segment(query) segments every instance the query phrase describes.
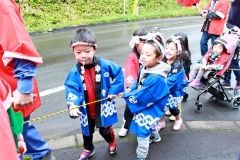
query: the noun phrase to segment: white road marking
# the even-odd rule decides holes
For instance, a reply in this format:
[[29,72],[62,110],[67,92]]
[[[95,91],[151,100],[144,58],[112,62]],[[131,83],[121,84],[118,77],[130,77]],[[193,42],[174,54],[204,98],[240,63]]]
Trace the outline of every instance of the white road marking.
[[40,97],[48,96],[49,95],[59,92],[63,91],[65,89],[63,85],[61,86],[60,86],[53,88],[45,90],[40,92]]

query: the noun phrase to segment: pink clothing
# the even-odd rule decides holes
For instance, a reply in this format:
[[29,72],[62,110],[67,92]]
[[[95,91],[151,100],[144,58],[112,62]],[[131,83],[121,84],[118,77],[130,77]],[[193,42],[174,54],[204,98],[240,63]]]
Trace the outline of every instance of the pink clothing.
[[4,105],[6,102],[7,97],[10,91],[10,87],[8,85],[4,80],[0,79],[0,119],[0,159],[3,160],[17,160],[17,154],[14,141],[12,132],[10,128],[10,124],[8,115],[5,109]]
[[[221,54],[218,59],[217,59],[211,63],[211,59],[212,51],[211,48],[205,55],[203,58],[206,62],[212,64],[210,65],[214,65],[216,68],[220,68],[219,71],[220,70],[225,66],[229,59],[229,57],[230,55],[225,51],[222,53]],[[219,69],[215,69],[217,70]]]
[[137,53],[131,52],[128,56],[126,60],[124,65],[125,73],[125,88],[131,87],[130,86],[137,78],[139,71],[139,60],[136,54]]

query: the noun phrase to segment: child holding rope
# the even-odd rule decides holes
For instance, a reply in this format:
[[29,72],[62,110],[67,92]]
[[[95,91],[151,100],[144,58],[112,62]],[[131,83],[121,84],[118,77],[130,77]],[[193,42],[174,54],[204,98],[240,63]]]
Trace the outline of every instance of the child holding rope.
[[[130,110],[134,115],[130,128],[130,131],[137,136],[138,145],[136,150],[137,156],[137,160],[145,160],[148,154],[150,141],[159,142],[161,139],[158,133],[155,128],[157,124],[160,119],[160,117],[164,115],[164,107],[166,104],[169,94],[168,87],[166,83],[165,79],[170,68],[171,67],[161,61],[163,57],[164,48],[154,36],[145,43],[142,49],[140,57],[140,62],[143,66],[140,71],[137,81],[131,85],[127,92],[120,95],[123,96]],[[149,140],[151,135],[151,141]]]
[[[83,136],[83,142],[84,150],[81,154],[79,160],[84,160],[89,158],[94,154],[93,135],[95,128],[95,126],[99,128],[99,132],[103,138],[107,141],[109,154],[111,155],[116,153],[117,149],[115,137],[112,127],[113,124],[117,122],[117,112],[116,108],[115,103],[112,99],[116,98],[116,95],[124,90],[124,80],[122,71],[121,67],[110,61],[95,56],[96,48],[97,50],[96,38],[93,32],[86,28],[81,28],[76,31],[74,36],[70,44],[75,57],[77,62],[70,71],[65,81],[65,88],[67,104],[69,110],[69,114],[71,118],[75,118],[79,117]],[[90,103],[95,102],[97,103]]]
[[[131,48],[133,48],[131,52],[128,56],[126,60],[124,65],[125,73],[125,86],[126,90],[130,87],[132,83],[136,80],[139,72],[140,66],[141,64],[139,63],[140,53],[145,42],[147,37],[146,36],[148,32],[144,29],[142,28],[135,31],[134,32],[132,38],[129,44]],[[127,134],[130,127],[131,122],[133,117],[133,115],[130,111],[126,105],[124,112],[124,122],[118,134],[121,137],[125,137]]]

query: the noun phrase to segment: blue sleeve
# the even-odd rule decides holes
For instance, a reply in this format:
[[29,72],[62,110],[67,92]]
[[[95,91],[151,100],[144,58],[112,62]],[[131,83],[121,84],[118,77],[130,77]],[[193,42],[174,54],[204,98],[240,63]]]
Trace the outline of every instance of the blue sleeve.
[[84,101],[84,93],[83,89],[80,84],[81,83],[80,76],[77,72],[70,72],[67,77],[64,84],[65,88],[65,94],[67,102],[68,105],[72,104],[80,106]]
[[113,63],[109,64],[109,73],[112,80],[112,81],[109,88],[108,94],[117,95],[119,93],[124,91],[124,79],[123,72],[121,67]]
[[141,88],[136,89],[128,93],[125,92],[123,96],[131,112],[134,113],[140,112],[150,107],[151,107],[151,105],[157,102],[159,102],[164,98],[169,95],[169,92],[168,87],[164,79],[162,78],[157,78],[153,76],[150,76],[144,80],[144,82]]
[[169,89],[170,90],[171,90],[176,87],[178,88],[180,88],[176,86],[183,84],[182,83],[182,82],[184,79],[184,72],[182,69],[180,72],[173,74],[172,74],[168,77],[167,78],[167,82]]
[[36,74],[36,64],[28,60],[18,59],[14,59],[14,77],[18,80],[17,84],[17,88],[20,93],[32,93],[33,87],[32,80],[33,78]]

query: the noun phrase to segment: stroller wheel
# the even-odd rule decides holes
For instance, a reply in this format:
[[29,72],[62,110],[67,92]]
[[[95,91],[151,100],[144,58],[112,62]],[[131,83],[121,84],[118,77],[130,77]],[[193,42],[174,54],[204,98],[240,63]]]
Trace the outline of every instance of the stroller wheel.
[[234,109],[238,109],[240,106],[240,95],[233,97],[231,101],[232,106]]
[[203,104],[199,103],[194,104],[198,107],[194,109],[197,111],[195,112],[200,112],[201,108],[202,110],[202,105]]

